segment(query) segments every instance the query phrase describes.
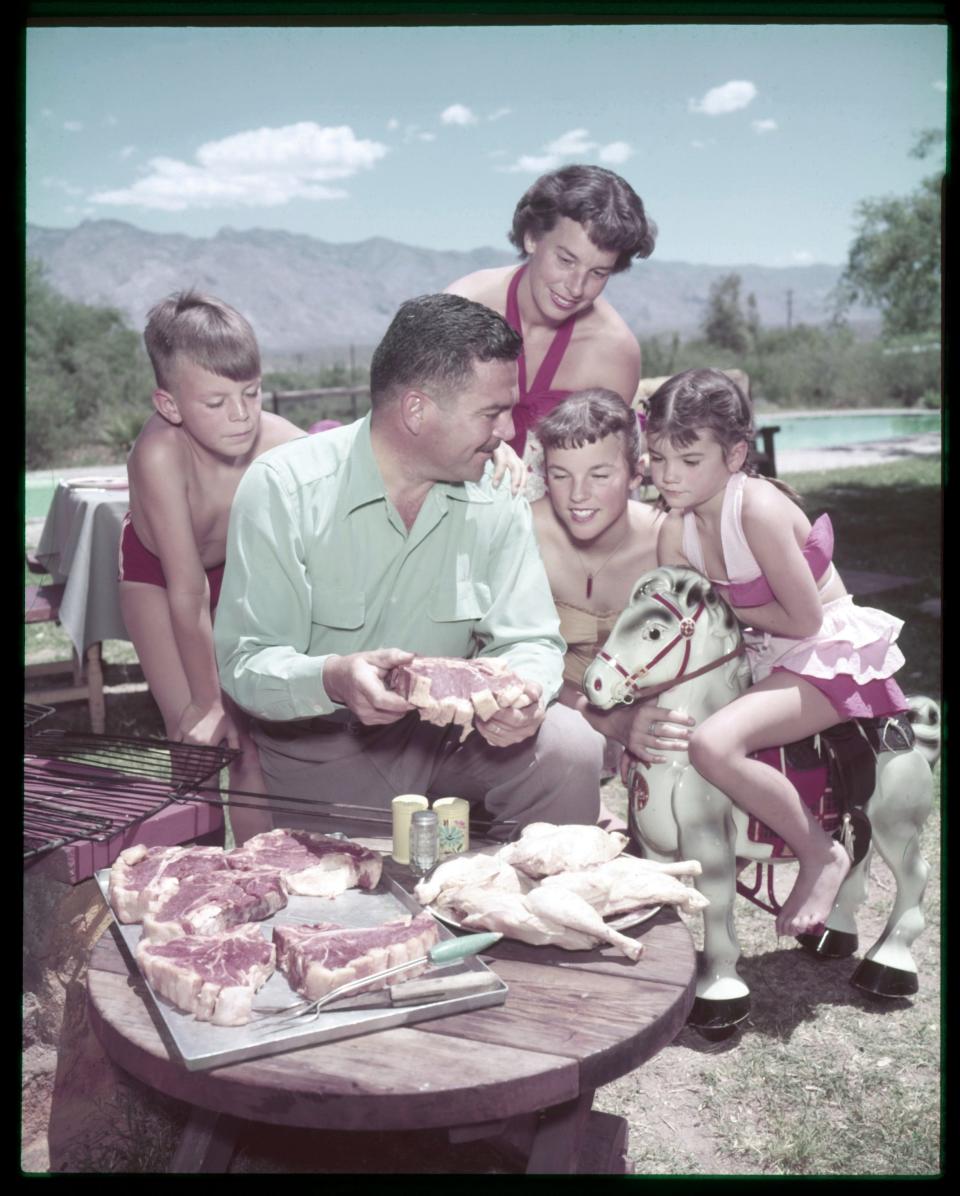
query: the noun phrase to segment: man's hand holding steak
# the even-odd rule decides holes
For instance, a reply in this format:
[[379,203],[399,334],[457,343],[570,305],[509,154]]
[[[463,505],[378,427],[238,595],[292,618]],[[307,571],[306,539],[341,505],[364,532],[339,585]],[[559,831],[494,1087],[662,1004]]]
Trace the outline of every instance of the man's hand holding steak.
[[526,704],[502,708],[487,721],[476,717],[474,725],[479,734],[493,747],[508,747],[527,739],[537,731],[544,719],[546,708],[542,701],[542,688],[536,681],[524,681],[524,696],[527,700]]
[[385,686],[385,679],[392,667],[409,663],[415,654],[397,649],[386,648],[343,655],[331,655],[325,663],[323,670],[323,684],[331,700],[350,709],[364,725],[381,725],[397,722],[413,709],[413,705]]

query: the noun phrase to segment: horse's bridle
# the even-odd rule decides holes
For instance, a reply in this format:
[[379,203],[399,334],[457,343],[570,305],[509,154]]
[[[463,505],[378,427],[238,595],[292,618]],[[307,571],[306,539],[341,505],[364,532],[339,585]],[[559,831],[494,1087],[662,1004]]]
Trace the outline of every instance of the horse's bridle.
[[[701,598],[692,616],[683,616],[680,610],[660,593],[654,593],[649,596],[663,606],[678,620],[678,631],[671,641],[652,658],[631,673],[619,661],[602,649],[596,656],[624,678],[622,687],[625,693],[616,700],[629,704],[641,695],[648,697],[667,690],[681,680],[689,680],[706,673],[743,654],[744,648],[742,642],[733,650],[701,667],[690,672],[686,672],[691,652],[691,640],[696,628],[696,624],[706,607],[705,598]],[[684,645],[683,657],[678,671],[672,679],[655,687],[644,689],[637,684],[654,666],[674,649],[682,641]],[[603,684],[598,677],[593,683],[596,690]]]

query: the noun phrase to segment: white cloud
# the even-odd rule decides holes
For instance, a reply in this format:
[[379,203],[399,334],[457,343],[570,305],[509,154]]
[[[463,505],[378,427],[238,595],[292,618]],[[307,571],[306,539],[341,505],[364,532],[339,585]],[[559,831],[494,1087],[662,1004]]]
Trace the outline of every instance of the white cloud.
[[127,159],[137,152],[137,147],[134,145],[128,145],[121,148],[118,152],[120,158]]
[[427,142],[433,142],[436,138],[436,134],[432,132],[421,132],[417,134],[419,140]]
[[44,187],[57,189],[72,197],[80,197],[83,193],[83,188],[72,184],[63,179],[53,176],[46,176],[40,181]]
[[447,107],[441,114],[440,120],[445,124],[452,124],[464,126],[474,124],[478,122],[477,116],[467,107],[461,104],[457,103]]
[[119,123],[117,117],[112,114],[107,114],[104,118],[102,124],[108,127],[116,127]]
[[792,251],[791,258],[791,262],[796,265],[807,265],[812,264],[815,260],[814,254],[806,250]]
[[64,121],[63,126],[64,130],[70,132],[81,132],[84,127],[83,123],[78,121]]
[[490,121],[495,121],[501,119],[506,116],[511,114],[512,110],[508,107],[501,107],[488,115],[487,120]]
[[617,141],[602,145],[591,139],[588,129],[577,128],[568,131],[541,147],[540,153],[520,155],[511,165],[496,167],[499,172],[522,173],[540,173],[560,167],[565,160],[595,158],[609,165],[621,164],[635,152],[627,143]]
[[728,82],[707,91],[699,102],[690,98],[688,105],[690,111],[712,116],[726,114],[743,108],[750,104],[757,95],[757,90],[754,84],[748,81],[737,80]]
[[751,122],[754,131],[759,134],[763,134],[777,130],[778,126],[776,121],[769,118],[755,120]]
[[936,90],[942,93],[946,93],[947,89],[947,86],[944,80],[937,80],[933,82],[932,87]]
[[616,141],[601,147],[598,153],[599,160],[606,165],[616,165],[624,163],[632,156],[634,152],[631,146],[626,142]]
[[387,129],[391,131],[397,130],[400,126],[400,122],[396,117],[391,117],[387,122]]
[[229,203],[254,207],[280,206],[296,198],[320,200],[345,197],[345,190],[325,185],[331,181],[347,178],[374,165],[388,150],[379,142],[357,139],[349,126],[324,127],[310,121],[282,127],[250,130],[199,146],[193,164],[165,157],[151,158],[144,175],[128,188],[97,192],[89,197],[93,203],[112,205],[135,205],[169,211],[181,211],[191,207],[210,208]]
[[582,155],[597,147],[596,143],[590,140],[588,131],[584,129],[573,129],[563,134],[558,138],[547,144],[544,148],[548,154],[559,157]]

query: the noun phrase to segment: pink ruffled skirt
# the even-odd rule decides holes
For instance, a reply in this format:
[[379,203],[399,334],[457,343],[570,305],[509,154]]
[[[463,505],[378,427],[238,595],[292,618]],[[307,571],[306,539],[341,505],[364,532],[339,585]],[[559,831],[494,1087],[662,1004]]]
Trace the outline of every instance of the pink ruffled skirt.
[[801,676],[827,696],[842,719],[877,717],[905,710],[908,704],[892,675],[904,664],[904,658],[896,644],[903,621],[879,609],[856,606],[849,594],[824,604],[822,626],[816,635],[800,639],[778,636],[748,630],[744,635],[753,683],[764,680],[775,670],[789,671]]

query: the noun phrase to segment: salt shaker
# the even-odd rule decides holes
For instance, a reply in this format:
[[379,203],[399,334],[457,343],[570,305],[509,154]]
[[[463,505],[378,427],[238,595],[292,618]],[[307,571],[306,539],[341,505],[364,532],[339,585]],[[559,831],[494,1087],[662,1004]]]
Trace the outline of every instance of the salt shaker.
[[415,811],[412,816],[410,826],[410,867],[413,874],[424,876],[434,867],[438,860],[438,818],[434,811],[428,809]]
[[412,814],[428,808],[429,804],[425,796],[413,794],[406,794],[395,797],[392,802],[392,828],[393,832],[392,853],[393,859],[400,864],[408,864],[410,859],[410,827]]

